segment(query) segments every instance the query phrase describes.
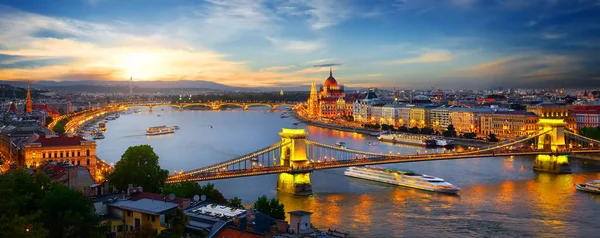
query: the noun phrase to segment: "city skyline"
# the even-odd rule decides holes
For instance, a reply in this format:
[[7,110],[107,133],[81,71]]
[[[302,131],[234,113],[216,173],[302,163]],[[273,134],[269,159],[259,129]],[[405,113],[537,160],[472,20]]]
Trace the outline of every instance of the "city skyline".
[[551,88],[600,87],[599,57],[592,53],[599,48],[598,36],[600,2],[591,0],[571,1],[549,0],[527,1],[428,0],[376,1],[367,3],[362,1],[180,1],[170,5],[160,1],[73,0],[63,4],[33,1],[9,1],[0,2],[0,80],[26,81],[127,80],[132,77],[136,80],[204,80],[233,86],[282,87],[309,85],[312,81],[321,82],[332,66],[336,78],[349,87],[440,87],[444,88],[537,87],[544,85]]

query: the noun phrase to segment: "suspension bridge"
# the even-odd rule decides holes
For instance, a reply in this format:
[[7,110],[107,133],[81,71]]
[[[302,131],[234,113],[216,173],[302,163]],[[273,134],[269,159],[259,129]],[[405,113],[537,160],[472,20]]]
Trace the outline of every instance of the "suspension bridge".
[[183,103],[161,102],[137,102],[119,103],[119,106],[134,107],[143,107],[148,108],[151,112],[153,108],[162,106],[173,107],[179,108],[181,110],[188,107],[199,107],[208,108],[212,110],[219,110],[224,107],[236,107],[244,109],[242,110],[247,110],[251,107],[267,107],[273,110],[275,110],[280,107],[293,107],[297,105],[297,102],[277,101],[278,102],[272,101],[207,101],[205,102],[187,102]]
[[[300,195],[312,194],[312,187],[310,181],[310,175],[313,171],[318,170],[356,166],[427,161],[489,157],[522,156],[537,156],[533,166],[535,170],[559,173],[570,173],[568,154],[587,154],[600,153],[600,141],[578,135],[566,130],[564,121],[559,119],[541,119],[538,125],[540,131],[490,146],[458,152],[450,150],[436,153],[423,153],[406,155],[389,153],[378,153],[355,150],[308,140],[306,131],[302,129],[293,129],[283,128],[279,134],[283,140],[258,150],[227,161],[188,171],[175,174],[169,176],[167,183],[176,183],[186,181],[203,181],[270,174],[279,174],[277,189],[287,192]],[[573,144],[584,146],[574,148]]]

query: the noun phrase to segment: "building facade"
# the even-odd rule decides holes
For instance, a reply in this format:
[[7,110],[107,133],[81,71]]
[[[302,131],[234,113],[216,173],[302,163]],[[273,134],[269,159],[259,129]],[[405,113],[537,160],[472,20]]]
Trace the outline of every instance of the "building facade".
[[581,130],[582,128],[589,127],[600,127],[600,106],[579,106],[571,109],[571,115],[574,115],[576,118],[576,125],[577,130]]
[[462,133],[472,133],[481,134],[481,116],[488,113],[492,113],[492,110],[488,108],[453,108],[449,113],[451,123],[459,134]]
[[543,102],[532,106],[528,106],[526,110],[529,112],[535,113],[538,117],[544,119],[544,118],[551,119],[563,119],[567,125],[566,124],[566,128],[573,131],[577,131],[577,123],[575,115],[571,115],[568,108],[566,104],[547,102]]
[[35,134],[28,139],[28,142],[25,143],[23,151],[24,155],[24,164],[28,167],[37,167],[43,164],[51,161],[60,162],[66,162],[75,166],[84,166],[88,168],[92,176],[96,177],[97,172],[96,155],[96,143],[93,141],[88,141],[78,136],[68,133],[64,135],[42,135],[42,136]]
[[494,134],[499,138],[508,139],[517,137],[536,132],[538,128],[537,129],[538,116],[532,112],[516,111],[497,111],[497,112],[481,114],[481,134],[484,135]]
[[440,108],[435,108],[431,109],[430,114],[430,123],[429,127],[432,128],[437,131],[443,131],[447,129],[448,125],[452,124],[451,123],[450,118],[450,107],[438,107]]

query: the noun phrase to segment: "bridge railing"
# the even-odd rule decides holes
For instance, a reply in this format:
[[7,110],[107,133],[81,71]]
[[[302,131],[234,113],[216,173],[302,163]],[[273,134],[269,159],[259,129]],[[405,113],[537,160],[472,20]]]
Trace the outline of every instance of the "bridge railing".
[[597,144],[595,145],[600,146],[600,141],[573,133],[569,131],[564,131],[565,135],[572,138],[590,143]]

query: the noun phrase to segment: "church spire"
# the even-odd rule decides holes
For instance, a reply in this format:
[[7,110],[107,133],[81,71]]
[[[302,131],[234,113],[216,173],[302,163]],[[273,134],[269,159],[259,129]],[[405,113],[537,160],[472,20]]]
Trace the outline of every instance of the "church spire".
[[330,66],[330,77],[332,77],[332,68]]
[[26,102],[26,113],[31,114],[32,112],[32,101],[31,97],[30,86],[28,85],[27,95]]

